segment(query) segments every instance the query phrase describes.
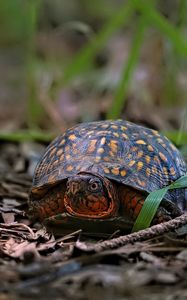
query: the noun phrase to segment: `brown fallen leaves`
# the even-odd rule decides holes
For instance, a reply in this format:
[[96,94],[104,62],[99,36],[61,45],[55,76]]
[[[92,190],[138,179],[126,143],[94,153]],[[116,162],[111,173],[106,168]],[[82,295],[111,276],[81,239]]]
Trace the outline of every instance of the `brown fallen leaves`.
[[[115,248],[106,246],[111,244],[111,240],[97,240],[102,237],[85,236],[81,230],[73,231],[68,234],[62,232],[60,236],[55,236],[39,223],[33,223],[28,218],[26,213],[29,184],[25,184],[23,175],[17,176],[13,182],[5,176],[0,182],[0,197],[1,201],[0,214],[0,276],[1,280],[0,291],[0,298],[15,299],[32,299],[36,297],[40,299],[73,299],[146,299],[152,298],[157,299],[174,299],[187,296],[187,288],[186,284],[187,270],[186,240],[187,230],[185,226],[176,232],[163,235],[161,231],[159,235],[146,236],[145,240],[132,238],[128,240],[128,236],[121,238],[126,239],[127,243],[115,243]],[[87,251],[90,246],[93,251]],[[24,193],[27,197],[23,197]]]

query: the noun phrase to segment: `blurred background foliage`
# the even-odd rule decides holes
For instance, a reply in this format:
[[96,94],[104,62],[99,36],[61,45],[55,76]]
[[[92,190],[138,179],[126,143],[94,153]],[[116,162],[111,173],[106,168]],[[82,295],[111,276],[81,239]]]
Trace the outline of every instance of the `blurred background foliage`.
[[28,0],[8,0],[0,2],[0,108],[1,139],[16,140],[50,140],[53,135],[78,122],[89,121],[112,118],[121,118],[152,127],[164,132],[178,145],[183,145],[183,151],[186,151],[187,139],[187,42],[187,0],[144,0],[140,1],[136,0],[97,0],[93,1],[79,0]]

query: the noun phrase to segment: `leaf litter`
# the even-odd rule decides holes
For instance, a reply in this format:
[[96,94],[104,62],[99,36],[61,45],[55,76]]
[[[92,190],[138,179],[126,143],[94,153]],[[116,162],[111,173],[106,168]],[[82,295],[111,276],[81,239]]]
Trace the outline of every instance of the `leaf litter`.
[[0,293],[0,298],[5,299],[54,299],[150,299],[184,299],[187,295],[187,256],[186,252],[187,236],[187,231],[185,226],[171,232],[148,237],[144,240],[131,241],[125,244],[116,246],[114,249],[108,248],[97,251],[85,251],[86,247],[96,247],[105,241],[109,242],[120,235],[120,231],[106,236],[85,235],[80,229],[66,232],[56,236],[39,223],[33,223],[27,216],[27,203],[29,190],[31,186],[31,177],[28,173],[28,167],[21,171],[17,171],[16,163],[12,162],[13,167],[9,169],[0,176],[0,276],[1,280]]

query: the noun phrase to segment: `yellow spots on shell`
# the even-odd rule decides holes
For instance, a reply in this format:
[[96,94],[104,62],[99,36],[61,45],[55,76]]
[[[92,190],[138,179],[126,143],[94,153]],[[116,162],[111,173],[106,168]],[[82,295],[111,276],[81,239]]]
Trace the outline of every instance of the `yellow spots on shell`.
[[110,173],[110,170],[106,167],[105,166],[104,171],[107,175],[108,174]]
[[152,172],[153,174],[157,174],[158,172],[156,167],[154,166],[152,166]]
[[76,155],[77,153],[78,155],[78,150],[75,148],[73,148],[72,151],[72,153]]
[[160,160],[159,160],[158,156],[154,156],[154,161],[158,164],[160,164]]
[[115,155],[116,154],[112,151],[109,151],[109,156],[114,157]]
[[128,165],[131,167],[132,166],[137,162],[135,160],[131,160]]
[[60,156],[63,152],[63,150],[61,149],[59,149],[56,154],[58,156]]
[[150,152],[154,151],[154,148],[150,145],[148,145],[147,147],[149,151],[152,151]]
[[106,156],[107,157],[103,157],[103,159],[105,162],[109,162],[110,160],[110,158]]
[[146,163],[149,164],[151,160],[151,157],[147,155],[146,154],[145,159]]
[[134,146],[131,148],[132,153],[133,152],[137,152],[138,151],[138,147]]
[[95,139],[93,140],[91,140],[89,144],[88,148],[87,152],[88,150],[88,153],[91,153],[95,151],[96,147],[97,140]]
[[128,159],[132,158],[132,154],[130,152],[127,156],[127,158],[130,158]]
[[170,169],[170,173],[173,177],[176,173],[175,170],[172,166]]
[[146,145],[146,142],[143,140],[138,140],[137,139],[136,144],[142,145]]
[[100,126],[102,127],[100,128],[105,129],[109,127],[109,125],[108,124],[104,124]]
[[113,134],[115,137],[119,137],[119,133],[115,132],[113,132]]
[[64,154],[62,154],[59,158],[60,161],[63,161],[64,159]]
[[164,166],[162,170],[166,178],[167,176],[168,178],[168,169],[165,167]]
[[151,175],[151,171],[150,168],[146,168],[146,175],[149,177]]
[[59,160],[55,160],[53,163],[53,166],[56,166],[59,162]]
[[55,153],[56,152],[56,148],[53,148],[50,153],[49,157],[51,158]]
[[111,150],[110,152],[115,153],[117,152],[118,142],[115,140],[111,140],[109,144],[108,144]]
[[71,134],[69,137],[69,140],[74,141],[76,138],[75,134]]
[[70,150],[70,146],[68,144],[65,148],[65,151],[69,152],[68,151]]
[[92,130],[90,131],[89,132],[88,130],[87,135],[90,136],[95,132]]
[[167,157],[161,152],[159,152],[159,155],[161,159],[165,162],[167,162]]
[[174,144],[170,143],[169,144],[172,149],[172,150],[176,151],[177,150]]
[[117,175],[119,175],[119,168],[112,168],[111,170],[112,174]]
[[60,143],[60,145],[64,145],[66,141],[65,139],[62,139]]
[[103,148],[99,148],[97,151],[98,154],[100,154],[104,153],[105,150]]
[[159,136],[160,135],[158,131],[156,130],[151,130],[154,135]]
[[66,160],[69,160],[71,157],[71,155],[69,154],[66,155]]
[[111,125],[111,128],[115,130],[119,129],[118,128],[118,126],[116,125]]
[[157,138],[157,142],[161,144],[163,144],[163,140],[161,138]]
[[144,162],[141,161],[137,162],[137,169],[138,171],[142,169],[144,164],[142,163]]
[[128,139],[129,138],[127,134],[123,133],[122,132],[121,136],[126,139]]
[[127,172],[126,170],[122,170],[121,169],[120,174],[122,177],[126,176]]
[[67,171],[70,172],[73,170],[73,166],[72,165],[68,165],[66,168]]
[[145,181],[138,179],[137,178],[137,183],[140,185],[138,186],[145,187],[146,185]]
[[143,151],[138,151],[137,156],[137,158],[141,158],[143,155]]
[[100,143],[100,145],[104,145],[106,141],[106,138],[104,137],[102,137]]
[[48,178],[48,182],[52,183],[53,182],[56,180],[56,174],[52,174],[54,175],[50,175]]
[[121,126],[121,130],[126,130],[129,129],[125,126]]
[[95,162],[98,163],[101,159],[101,157],[100,156],[96,156],[95,158]]

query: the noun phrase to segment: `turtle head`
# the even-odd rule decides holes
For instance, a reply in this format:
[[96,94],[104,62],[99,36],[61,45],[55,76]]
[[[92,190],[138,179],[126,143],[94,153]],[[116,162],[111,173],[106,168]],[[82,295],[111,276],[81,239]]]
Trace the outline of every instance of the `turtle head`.
[[97,174],[85,173],[80,173],[69,178],[67,182],[67,187],[64,199],[64,204],[67,212],[74,216],[86,218],[105,218],[110,217],[116,215],[118,208],[118,200],[116,195],[115,188],[111,181]]

